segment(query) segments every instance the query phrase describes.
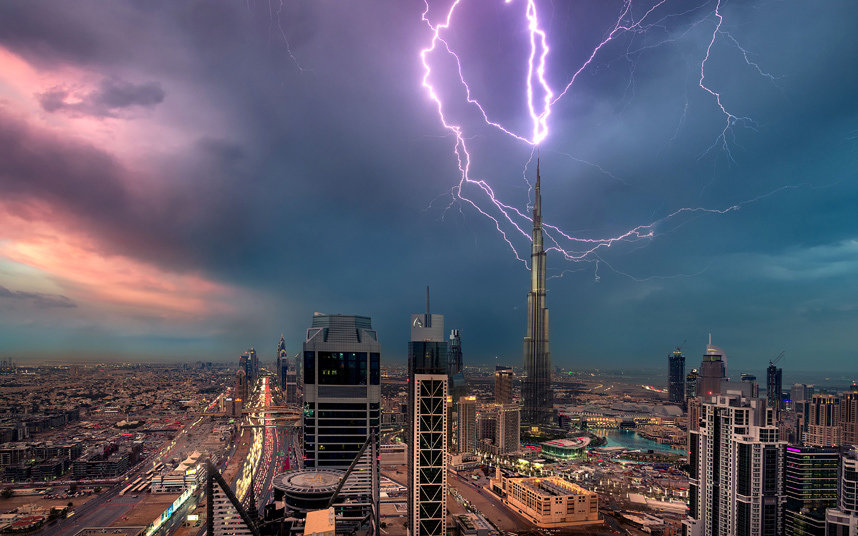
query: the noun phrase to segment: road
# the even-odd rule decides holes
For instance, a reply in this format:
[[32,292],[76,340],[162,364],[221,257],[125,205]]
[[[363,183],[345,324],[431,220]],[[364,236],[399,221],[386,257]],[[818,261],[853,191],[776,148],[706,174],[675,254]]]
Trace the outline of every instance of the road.
[[505,531],[516,532],[520,531],[522,527],[535,528],[529,521],[508,509],[505,505],[492,494],[477,486],[469,480],[452,472],[448,472],[448,482],[450,487],[454,488],[478,510],[481,514],[492,522],[500,529]]

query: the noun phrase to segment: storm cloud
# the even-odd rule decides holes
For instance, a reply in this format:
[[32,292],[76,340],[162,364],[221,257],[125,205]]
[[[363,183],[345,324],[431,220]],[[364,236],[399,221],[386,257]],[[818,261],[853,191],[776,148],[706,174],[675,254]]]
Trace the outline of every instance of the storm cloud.
[[152,107],[162,102],[165,97],[165,93],[160,84],[156,82],[136,84],[112,78],[101,81],[98,88],[79,95],[69,88],[56,86],[36,95],[38,100],[44,110],[50,112],[63,112],[71,114],[90,115],[98,117],[115,117],[121,110],[134,107]]
[[[462,329],[467,362],[519,363],[529,276],[491,221],[449,194],[460,178],[451,136],[440,125],[436,109],[423,87],[419,51],[429,43],[423,2],[283,2],[270,11],[267,3],[220,2],[70,3],[12,1],[0,4],[0,97],[0,204],[22,221],[13,232],[0,220],[0,244],[18,256],[0,256],[0,285],[20,297],[64,280],[61,273],[43,273],[27,263],[26,246],[41,244],[40,226],[87,239],[77,251],[96,253],[98,263],[120,258],[151,267],[164,277],[192,275],[228,289],[238,314],[206,316],[203,297],[192,318],[163,320],[147,305],[138,314],[97,309],[80,288],[61,291],[91,315],[90,325],[34,315],[27,319],[35,334],[42,323],[73,340],[110,352],[228,359],[252,342],[263,354],[285,330],[290,351],[296,352],[314,311],[371,314],[388,360],[403,360],[409,313],[422,309],[425,284],[431,285],[433,309],[447,315],[447,327]],[[857,37],[850,26],[853,3],[841,0],[811,5],[762,2],[723,3],[724,22],[706,66],[706,84],[739,120],[720,138],[727,121],[713,95],[700,87],[700,65],[716,26],[712,2],[667,2],[648,32],[633,32],[602,49],[550,115],[551,133],[540,148],[545,220],[583,239],[617,235],[655,220],[654,237],[603,249],[575,264],[552,252],[548,256],[553,359],[559,366],[662,366],[663,355],[685,338],[693,363],[709,331],[733,360],[760,374],[771,354],[787,347],[794,360],[813,355],[821,368],[842,369],[850,364],[852,344],[845,330],[858,300],[854,274],[858,197]],[[528,128],[524,81],[527,40],[521,29],[522,3],[464,3],[447,37],[461,57],[462,72],[491,117],[519,130]],[[522,176],[532,148],[485,126],[456,80],[456,63],[439,56],[434,72],[450,118],[462,125],[472,151],[472,175],[486,180],[500,200],[526,212],[529,189]],[[615,22],[623,2],[536,2],[551,43],[547,75],[553,86],[561,89]],[[59,342],[29,340],[21,329],[6,354],[54,355]],[[505,228],[517,251],[527,257],[528,234]],[[429,19],[439,21],[447,4],[430,2]],[[711,209],[662,220],[682,207]],[[474,188],[465,192],[487,208],[486,195]],[[111,332],[99,344],[82,334]],[[156,283],[143,276],[132,283],[144,289]],[[633,16],[641,16],[651,4],[635,3]],[[69,258],[69,272],[83,261]]]

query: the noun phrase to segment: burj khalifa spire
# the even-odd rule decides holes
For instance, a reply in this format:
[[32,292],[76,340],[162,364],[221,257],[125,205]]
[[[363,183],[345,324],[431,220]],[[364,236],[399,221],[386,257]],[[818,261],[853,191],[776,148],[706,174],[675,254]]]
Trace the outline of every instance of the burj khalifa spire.
[[525,377],[522,384],[523,407],[523,423],[530,425],[547,425],[553,421],[553,392],[551,388],[551,365],[549,347],[549,317],[546,302],[546,255],[543,244],[541,197],[541,181],[538,159],[533,212],[533,226],[531,264],[531,287],[528,296],[528,321],[526,335],[524,339],[524,357]]

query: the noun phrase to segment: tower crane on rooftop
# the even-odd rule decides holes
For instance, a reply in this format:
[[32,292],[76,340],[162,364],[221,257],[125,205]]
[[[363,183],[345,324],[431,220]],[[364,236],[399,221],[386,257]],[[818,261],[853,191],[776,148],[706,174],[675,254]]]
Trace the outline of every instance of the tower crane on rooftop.
[[783,350],[772,360],[770,360],[770,365],[774,365],[780,361],[784,356],[785,354],[785,350]]

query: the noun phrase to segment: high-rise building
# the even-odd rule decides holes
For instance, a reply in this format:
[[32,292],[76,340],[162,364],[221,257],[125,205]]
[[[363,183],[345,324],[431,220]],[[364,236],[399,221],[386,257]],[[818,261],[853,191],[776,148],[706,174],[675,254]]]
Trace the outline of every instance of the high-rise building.
[[236,379],[235,392],[232,398],[233,403],[233,407],[231,412],[232,416],[240,416],[243,408],[247,403],[249,392],[247,379],[247,375],[244,369],[240,367],[236,374]]
[[843,423],[840,416],[841,402],[839,396],[827,394],[814,394],[811,399],[807,416],[807,432],[804,438],[804,444],[813,447],[837,447],[842,445]]
[[492,411],[488,405],[481,405],[477,415],[477,450],[484,452],[491,449],[495,444],[497,436],[498,416],[496,412]]
[[790,406],[795,415],[796,429],[795,431],[798,438],[801,442],[806,435],[810,408],[810,403],[815,390],[814,385],[809,385],[796,383],[792,385],[790,392]]
[[672,353],[668,354],[668,401],[672,403],[681,404],[685,402],[685,358],[682,354],[678,346]]
[[770,407],[775,408],[778,412],[782,407],[782,369],[778,367],[771,361],[767,369],[766,394],[767,401]]
[[854,389],[841,394],[841,404],[840,417],[843,424],[843,432],[842,443],[846,445],[851,445],[858,446],[858,392]]
[[698,378],[698,396],[706,398],[721,394],[722,383],[726,380],[726,356],[721,348],[712,345],[710,333],[709,339],[709,343],[703,356],[700,370]]
[[411,314],[411,339],[408,344],[409,374],[408,386],[409,432],[408,481],[408,532],[410,536],[433,536],[446,534],[447,484],[448,413],[447,409],[448,387],[448,353],[444,334],[443,315],[431,314],[429,310],[429,292],[427,286],[426,314]]
[[497,365],[495,372],[494,399],[495,403],[502,404],[512,404],[512,383],[513,371],[511,367]]
[[305,468],[348,468],[369,436],[370,429],[379,426],[380,412],[380,362],[381,348],[376,332],[372,327],[370,318],[365,316],[333,315],[315,313],[303,345],[304,371],[304,404],[303,419]]
[[538,159],[537,164],[537,175],[534,192],[533,222],[531,264],[531,287],[528,296],[528,320],[526,334],[524,341],[524,359],[525,377],[522,382],[523,413],[522,418],[527,425],[550,425],[553,421],[553,393],[551,383],[551,363],[549,347],[549,318],[546,300],[546,255],[543,245],[541,198],[541,182]]
[[838,480],[837,507],[828,509],[826,513],[826,536],[858,536],[858,450],[851,448],[841,453],[840,466]]
[[756,377],[755,375],[748,373],[742,373],[740,377],[741,382],[743,382],[749,385],[750,397],[755,398],[759,398],[759,388]]
[[288,354],[286,348],[285,334],[281,334],[281,336],[276,349],[276,372],[278,381],[278,385],[283,392],[286,393],[286,378],[288,371]]
[[698,369],[695,368],[690,371],[686,377],[686,381],[685,386],[686,390],[685,395],[687,400],[698,397],[698,380],[699,378]]
[[276,349],[277,360],[276,367],[278,379],[278,385],[285,395],[286,403],[291,404],[298,404],[298,382],[297,359],[289,356],[286,349],[285,337],[282,333]]
[[790,401],[794,404],[798,402],[810,402],[811,399],[815,391],[815,387],[811,385],[796,383],[792,385],[790,392]]
[[476,432],[477,450],[483,452],[493,454],[511,454],[520,451],[521,408],[514,404],[501,404],[491,403],[479,405],[477,416]]
[[239,368],[244,370],[246,378],[248,382],[251,386],[253,385],[252,378],[252,371],[251,366],[250,357],[249,353],[245,352],[240,356],[239,361]]
[[454,421],[453,414],[458,412],[458,404],[460,399],[468,394],[468,389],[463,372],[463,364],[462,343],[460,333],[458,329],[454,329],[450,332],[448,344],[448,387],[449,395],[448,399],[451,403],[448,408],[448,449],[452,451],[454,435],[453,428]]
[[785,536],[825,536],[825,509],[837,506],[837,486],[839,455],[837,449],[822,449],[794,446],[788,446],[785,450],[785,459],[784,486],[786,501],[784,512],[784,522]]
[[459,329],[454,329],[450,331],[448,347],[448,366],[449,388],[454,401],[458,401],[460,397],[467,395],[467,387],[463,371],[463,359],[461,335]]
[[475,452],[477,444],[476,409],[477,405],[475,396],[468,396],[459,398],[458,407],[458,425],[457,432],[458,434],[457,447],[459,453]]
[[322,469],[345,470],[351,465],[368,439],[376,443],[366,449],[342,488],[341,494],[348,497],[348,506],[337,507],[337,514],[349,524],[355,524],[370,514],[377,497],[372,491],[378,489],[378,460],[371,457],[371,452],[378,452],[378,428],[380,424],[380,368],[381,348],[376,331],[372,328],[371,317],[315,313],[303,344],[304,376],[303,428],[304,464],[305,469]]
[[496,409],[497,415],[497,429],[496,444],[500,455],[515,453],[519,451],[521,446],[520,441],[520,430],[521,426],[520,409],[519,405],[509,404],[499,404]]
[[701,405],[699,419],[694,427],[689,426],[689,463],[690,467],[689,506],[690,511],[684,523],[685,534],[692,536],[775,536],[782,534],[783,478],[783,450],[785,443],[779,441],[775,410],[767,407],[764,399],[749,399],[731,392],[705,399]]

